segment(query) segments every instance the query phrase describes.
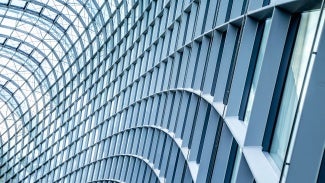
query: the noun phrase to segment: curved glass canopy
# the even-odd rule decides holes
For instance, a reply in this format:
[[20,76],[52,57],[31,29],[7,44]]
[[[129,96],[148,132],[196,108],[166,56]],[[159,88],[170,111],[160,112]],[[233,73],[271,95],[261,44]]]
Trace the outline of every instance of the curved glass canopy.
[[[22,122],[30,119],[42,109],[51,99],[55,86],[57,91],[64,83],[55,83],[60,78],[65,82],[68,71],[72,75],[78,71],[78,64],[72,65],[71,63],[75,61],[91,38],[91,34],[86,31],[90,23],[90,21],[97,12],[88,10],[87,6],[99,7],[90,1],[85,4],[77,1],[19,1],[16,0],[12,1],[0,1],[0,53],[1,57],[0,72],[1,95],[9,91],[11,95],[17,102],[8,106],[9,102],[3,99],[3,107],[1,107],[2,118],[1,123],[7,123],[13,114],[7,112],[11,108],[20,108],[21,114],[14,113]],[[4,135],[10,128],[11,124],[6,124],[7,130],[2,129],[1,136],[6,136]],[[83,34],[85,39],[77,39]],[[2,138],[4,142],[9,138]],[[74,45],[80,45],[78,48]]]
[[[97,53],[119,22],[124,18],[134,2],[129,1],[113,0],[109,1],[101,0],[39,0],[32,1],[26,0],[0,0],[0,137],[0,155],[6,154],[7,159],[11,158],[15,152],[19,152],[22,147],[22,144],[26,144],[34,135],[30,132],[37,124],[43,122],[46,126],[50,122],[45,122],[44,117],[54,112],[63,101],[60,92],[65,85],[71,80],[82,74],[79,69],[84,67]],[[21,144],[11,152],[6,152],[16,143]],[[27,153],[23,152],[22,158]]]

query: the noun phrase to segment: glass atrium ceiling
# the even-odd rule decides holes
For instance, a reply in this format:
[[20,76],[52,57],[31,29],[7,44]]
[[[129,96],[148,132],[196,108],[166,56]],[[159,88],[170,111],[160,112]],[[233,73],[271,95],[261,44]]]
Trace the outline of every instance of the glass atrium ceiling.
[[[0,133],[4,144],[24,124],[23,122],[32,118],[42,109],[46,109],[43,115],[54,105],[56,101],[51,101],[53,97],[64,85],[68,81],[78,73],[80,66],[89,61],[110,34],[111,30],[117,26],[117,19],[123,17],[131,8],[132,2],[123,3],[124,7],[119,9],[118,17],[114,16],[118,7],[122,4],[121,0],[112,0],[108,2],[104,0],[85,0],[81,1],[77,0],[39,0],[35,1],[9,0],[0,0],[0,100]],[[116,22],[114,23],[109,23],[105,28],[106,22]]]

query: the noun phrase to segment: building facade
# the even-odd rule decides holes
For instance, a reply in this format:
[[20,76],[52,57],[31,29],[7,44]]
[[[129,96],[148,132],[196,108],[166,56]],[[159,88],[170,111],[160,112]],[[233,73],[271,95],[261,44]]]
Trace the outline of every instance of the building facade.
[[0,182],[136,182],[186,182],[249,182],[273,183],[280,182],[325,182],[324,146],[325,142],[325,118],[324,114],[325,92],[325,25],[324,0],[107,0],[37,0],[33,1],[11,0],[0,0]]

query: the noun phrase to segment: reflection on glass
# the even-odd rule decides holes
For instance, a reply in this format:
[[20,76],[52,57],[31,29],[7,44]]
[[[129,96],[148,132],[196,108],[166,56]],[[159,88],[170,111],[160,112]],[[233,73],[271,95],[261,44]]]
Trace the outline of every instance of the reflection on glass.
[[[313,49],[314,52],[316,52],[318,48],[320,37],[322,31],[318,31],[316,37]],[[317,27],[322,28],[324,26],[325,18],[325,13],[323,13],[321,18],[320,19],[319,26]]]
[[236,183],[237,181],[237,177],[239,168],[242,155],[242,149],[239,147],[238,147],[236,155],[236,157],[233,170],[231,181],[231,183]]
[[319,15],[319,11],[312,11],[314,12],[303,13],[302,16],[297,36],[292,56],[290,65],[288,71],[285,85],[276,125],[272,142],[270,153],[277,166],[281,167],[284,160],[285,155],[288,144],[290,134],[295,116],[295,114],[298,104],[299,96],[300,96],[307,67],[308,62],[312,49],[313,40],[315,36],[316,29]]
[[265,51],[267,40],[269,33],[271,20],[269,18],[267,21],[266,19],[263,35],[260,46],[258,56],[256,63],[253,79],[250,90],[247,104],[246,111],[244,119],[244,123],[247,125],[249,121],[253,103],[255,95],[256,89],[258,82],[260,74],[261,68],[263,61]]

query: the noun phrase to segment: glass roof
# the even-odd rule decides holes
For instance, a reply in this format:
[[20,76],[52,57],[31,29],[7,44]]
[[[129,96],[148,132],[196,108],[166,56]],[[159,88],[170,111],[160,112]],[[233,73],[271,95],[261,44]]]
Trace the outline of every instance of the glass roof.
[[[15,155],[11,149],[17,144],[14,151],[21,152],[15,160],[26,156],[27,152],[21,149],[23,144],[29,143],[29,148],[33,149],[39,128],[49,126],[49,132],[44,129],[44,133],[52,133],[55,128],[53,124],[60,125],[64,119],[59,114],[62,109],[71,104],[72,92],[79,97],[83,94],[79,91],[84,82],[90,83],[94,80],[89,79],[90,72],[92,72],[93,63],[105,58],[114,44],[118,44],[116,33],[118,31],[124,36],[139,17],[139,12],[129,12],[137,5],[135,0],[14,0],[0,0],[0,145],[0,154],[5,154],[9,159]],[[121,30],[122,22],[126,24],[125,29]]]
[[[72,0],[41,0],[37,1],[7,0],[0,0],[0,110],[0,134],[4,143],[10,136],[4,136],[5,132],[14,133],[15,128],[11,128],[15,122],[28,120],[44,107],[49,107],[48,103],[50,101],[54,91],[58,91],[61,86],[57,81],[62,77],[62,82],[70,78],[64,78],[69,75],[75,75],[79,69],[79,64],[85,62],[84,50],[95,39],[98,32],[104,26],[104,19],[101,13],[97,13],[102,9],[110,14],[116,9],[116,4],[121,1],[113,0],[108,3],[112,7],[107,7],[104,0],[97,1],[89,0],[82,1]],[[80,60],[75,64],[71,64],[78,59]],[[94,17],[98,17],[94,23]]]
[[90,60],[111,33],[117,26],[131,9],[134,2],[133,0],[108,0],[36,0],[32,1],[28,0],[0,0],[0,110],[0,132],[2,143],[6,142],[11,137],[7,135],[13,133],[19,129],[17,125],[21,127],[25,125],[24,121],[29,120],[43,109],[49,110],[58,101],[52,101],[56,94],[71,77],[76,75],[82,66]]

